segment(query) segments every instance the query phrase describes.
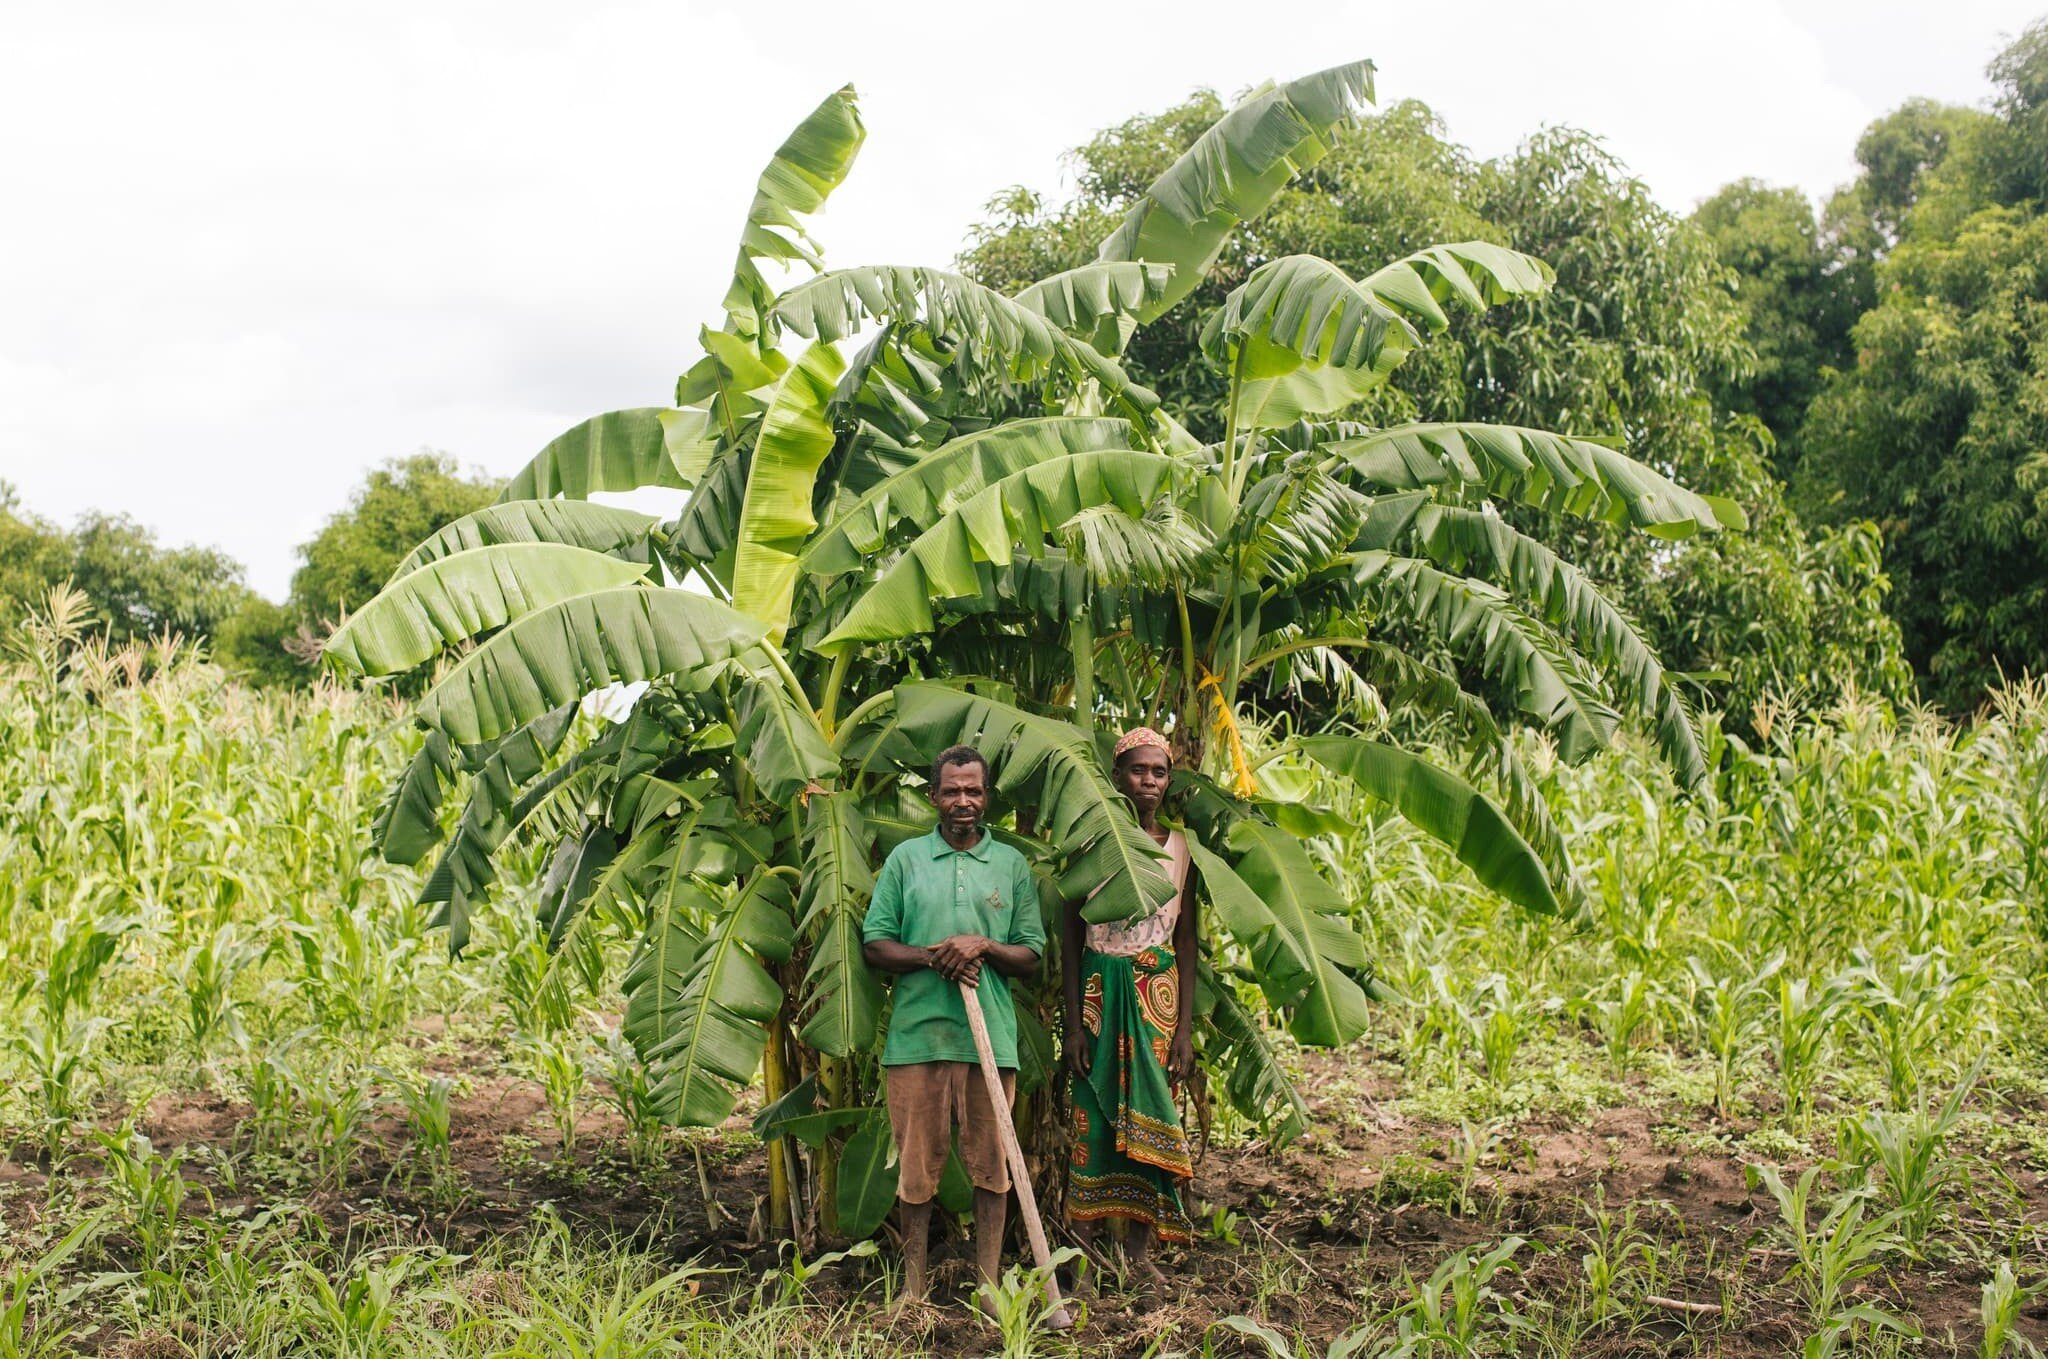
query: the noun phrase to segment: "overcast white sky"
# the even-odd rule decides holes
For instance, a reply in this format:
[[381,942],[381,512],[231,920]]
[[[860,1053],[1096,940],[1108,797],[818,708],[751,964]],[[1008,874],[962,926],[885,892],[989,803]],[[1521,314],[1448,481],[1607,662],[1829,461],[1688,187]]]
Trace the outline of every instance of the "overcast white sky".
[[1225,93],[1365,55],[1379,63],[1381,103],[1423,98],[1477,154],[1499,154],[1544,124],[1596,131],[1676,211],[1742,174],[1822,193],[1851,176],[1853,143],[1866,122],[1914,94],[1973,104],[1989,96],[1983,66],[2048,0],[1768,0],[1350,4],[1147,3],[923,4],[556,3],[32,3],[0,0],[0,471],[33,510],[67,523],[88,507],[134,513],[170,543],[215,543],[249,564],[251,584],[282,598],[294,553],[376,462],[431,446],[502,475],[571,423],[608,408],[666,403],[701,322],[716,319],[738,226],[760,164],[796,120],[839,83],[857,84],[870,137],[853,177],[818,224],[833,263],[948,263],[989,196],[1014,183],[1060,192],[1060,153],[1098,129],[1210,86]]

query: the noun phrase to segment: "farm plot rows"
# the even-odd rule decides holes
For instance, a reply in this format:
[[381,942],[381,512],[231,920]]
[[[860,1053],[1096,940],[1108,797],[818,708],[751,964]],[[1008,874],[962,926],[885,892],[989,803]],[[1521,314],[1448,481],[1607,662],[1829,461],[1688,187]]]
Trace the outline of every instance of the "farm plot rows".
[[[1310,789],[1356,828],[1312,843],[1400,1003],[1377,1006],[1369,1038],[1334,1054],[1280,1048],[1314,1114],[1307,1134],[1276,1151],[1215,1100],[1197,1192],[1201,1241],[1174,1263],[1183,1290],[1149,1314],[1112,1285],[1073,1347],[1087,1353],[2017,1354],[2044,1335],[2033,1292],[2048,1273],[2048,1093],[2041,969],[2048,905],[2048,698],[2018,687],[1968,732],[1871,708],[1759,714],[1751,745],[1709,734],[1718,797],[1676,802],[1647,758],[1626,751],[1566,770],[1531,748],[1593,903],[1584,923],[1531,918],[1475,889],[1429,842],[1333,789]],[[476,916],[471,948],[452,962],[414,898],[417,878],[369,859],[365,827],[408,750],[400,709],[353,691],[258,696],[179,648],[108,649],[49,623],[0,682],[0,1355],[879,1354],[1001,1346],[958,1309],[889,1330],[890,1248],[841,1256],[760,1241],[765,1158],[742,1113],[719,1130],[663,1129],[616,1031],[616,949],[551,957],[530,918],[541,836]]]

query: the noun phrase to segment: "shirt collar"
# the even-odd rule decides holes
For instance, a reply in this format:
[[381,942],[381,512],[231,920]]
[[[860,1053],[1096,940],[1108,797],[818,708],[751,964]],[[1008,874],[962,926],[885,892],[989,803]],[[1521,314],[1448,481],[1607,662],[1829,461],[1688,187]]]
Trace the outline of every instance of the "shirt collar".
[[955,853],[963,853],[982,862],[987,862],[989,850],[994,841],[993,833],[984,824],[981,836],[975,845],[965,850],[955,850],[945,839],[941,829],[936,827],[929,833],[932,844],[932,858],[936,860]]

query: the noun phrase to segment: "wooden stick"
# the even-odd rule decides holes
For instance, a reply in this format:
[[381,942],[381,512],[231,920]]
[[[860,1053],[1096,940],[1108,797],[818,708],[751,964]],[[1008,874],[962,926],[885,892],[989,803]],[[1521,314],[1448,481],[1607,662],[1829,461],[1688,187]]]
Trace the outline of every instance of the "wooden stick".
[[1643,1300],[1646,1305],[1672,1311],[1702,1315],[1721,1315],[1723,1311],[1721,1305],[1676,1299],[1654,1295],[1646,1295]]
[[985,1017],[974,984],[958,982],[1005,1154],[1024,1218],[1028,1238],[1037,1268],[1044,1273],[1048,1299],[1058,1310],[1051,1320],[1056,1327],[1071,1323],[1063,1305],[1038,1207],[988,1034]]

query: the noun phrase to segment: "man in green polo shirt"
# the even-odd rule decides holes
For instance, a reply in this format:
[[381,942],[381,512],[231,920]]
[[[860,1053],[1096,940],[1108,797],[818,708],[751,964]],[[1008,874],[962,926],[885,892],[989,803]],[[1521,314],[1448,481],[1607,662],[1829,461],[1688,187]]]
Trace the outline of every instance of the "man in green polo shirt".
[[[1038,967],[1045,940],[1034,879],[1023,855],[997,841],[981,824],[989,799],[988,762],[971,747],[957,746],[942,752],[933,763],[931,794],[939,815],[935,831],[897,846],[881,869],[863,927],[864,955],[871,966],[896,976],[894,1005],[883,1056],[890,1118],[899,1158],[899,1215],[904,1241],[904,1298],[922,1301],[927,1295],[926,1259],[931,1203],[948,1157],[950,1136],[957,1128],[962,1159],[974,1188],[974,1242],[980,1280],[990,1286],[997,1282],[1010,1176],[957,982],[975,986],[1007,1095],[1014,1094],[1018,1026],[1007,978],[1030,976]],[[995,976],[984,985],[984,966]]]

